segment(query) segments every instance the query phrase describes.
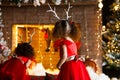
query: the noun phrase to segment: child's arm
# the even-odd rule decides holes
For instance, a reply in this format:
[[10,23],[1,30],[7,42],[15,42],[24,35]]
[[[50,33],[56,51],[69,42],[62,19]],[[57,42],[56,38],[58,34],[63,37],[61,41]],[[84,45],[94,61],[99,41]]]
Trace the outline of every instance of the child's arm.
[[62,56],[61,56],[59,61],[57,65],[57,68],[60,69],[63,63],[66,61],[67,57],[67,49],[66,45],[62,45],[62,47],[60,49],[60,53],[62,53]]

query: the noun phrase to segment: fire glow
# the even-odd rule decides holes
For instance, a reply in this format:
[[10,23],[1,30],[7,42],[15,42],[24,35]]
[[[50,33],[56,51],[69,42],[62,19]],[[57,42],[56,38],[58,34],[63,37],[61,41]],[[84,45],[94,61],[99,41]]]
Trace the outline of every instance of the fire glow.
[[57,75],[59,72],[59,70],[57,69],[52,70],[50,69],[45,69],[43,65],[41,64],[43,63],[33,63],[31,64],[33,65],[28,68],[27,69],[28,74],[34,76],[46,76],[46,73],[53,74],[53,75]]

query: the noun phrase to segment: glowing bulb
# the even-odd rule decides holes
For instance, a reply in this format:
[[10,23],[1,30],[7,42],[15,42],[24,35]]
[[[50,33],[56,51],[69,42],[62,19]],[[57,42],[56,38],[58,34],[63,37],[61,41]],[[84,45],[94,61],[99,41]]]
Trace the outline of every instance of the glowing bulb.
[[102,2],[102,0],[98,0],[98,2]]
[[116,5],[114,8],[115,12],[116,11],[119,9],[119,5]]
[[103,6],[102,2],[99,2],[98,6],[101,10],[103,7]]
[[102,26],[102,30],[105,31],[106,30],[106,26]]

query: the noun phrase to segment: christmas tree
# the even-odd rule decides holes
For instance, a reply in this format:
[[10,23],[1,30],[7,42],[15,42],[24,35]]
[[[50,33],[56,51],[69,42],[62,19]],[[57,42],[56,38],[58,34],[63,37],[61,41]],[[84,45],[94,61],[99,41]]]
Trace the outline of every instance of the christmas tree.
[[11,50],[8,48],[7,43],[4,39],[2,30],[0,30],[0,63],[2,63],[9,59],[10,54]]
[[[5,39],[4,38],[4,34],[2,30],[4,27],[3,23],[1,22],[3,22],[2,17],[2,9],[0,7],[0,64],[4,62],[9,59],[9,58],[11,51],[7,45],[7,43]],[[0,0],[0,6],[2,4]]]
[[120,77],[120,0],[116,0],[111,6],[110,4],[110,10],[112,11],[112,15],[110,15],[108,19],[109,19],[109,23],[108,21],[107,23],[104,27],[103,25],[103,33],[102,31],[103,38],[103,42],[102,42],[104,54],[103,55],[103,72],[107,73],[105,71],[107,68],[108,69],[112,71],[114,70],[115,72],[116,70],[116,74],[114,76],[113,73],[113,72],[111,73],[107,70],[107,72],[111,74],[110,76],[111,78],[112,74],[114,77]]

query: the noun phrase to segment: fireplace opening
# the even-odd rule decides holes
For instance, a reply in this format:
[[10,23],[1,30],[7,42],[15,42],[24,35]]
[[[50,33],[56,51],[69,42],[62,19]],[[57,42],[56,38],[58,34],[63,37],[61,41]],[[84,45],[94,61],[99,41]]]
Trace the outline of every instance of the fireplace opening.
[[[43,73],[44,69],[45,69],[46,72],[56,74],[58,73],[58,70],[56,69],[56,65],[59,59],[59,55],[57,51],[54,50],[53,46],[53,42],[51,38],[51,33],[54,26],[53,24],[49,24],[45,25],[44,24],[40,25],[36,25],[22,24],[15,24],[14,26],[13,24],[12,31],[12,50],[14,50],[14,49],[17,45],[18,43],[22,41],[23,42],[29,42],[31,40],[31,46],[32,45],[35,51],[35,59],[37,62],[35,66],[34,64],[33,70],[31,70],[29,69],[30,74],[32,75],[36,74],[34,75],[41,75],[40,68]],[[40,71],[36,73],[35,72],[34,74],[35,70]],[[31,39],[30,38],[31,34],[32,35],[32,39]],[[44,73],[41,74],[44,75]],[[38,67],[39,65],[39,69]],[[33,72],[30,72],[31,71]]]

